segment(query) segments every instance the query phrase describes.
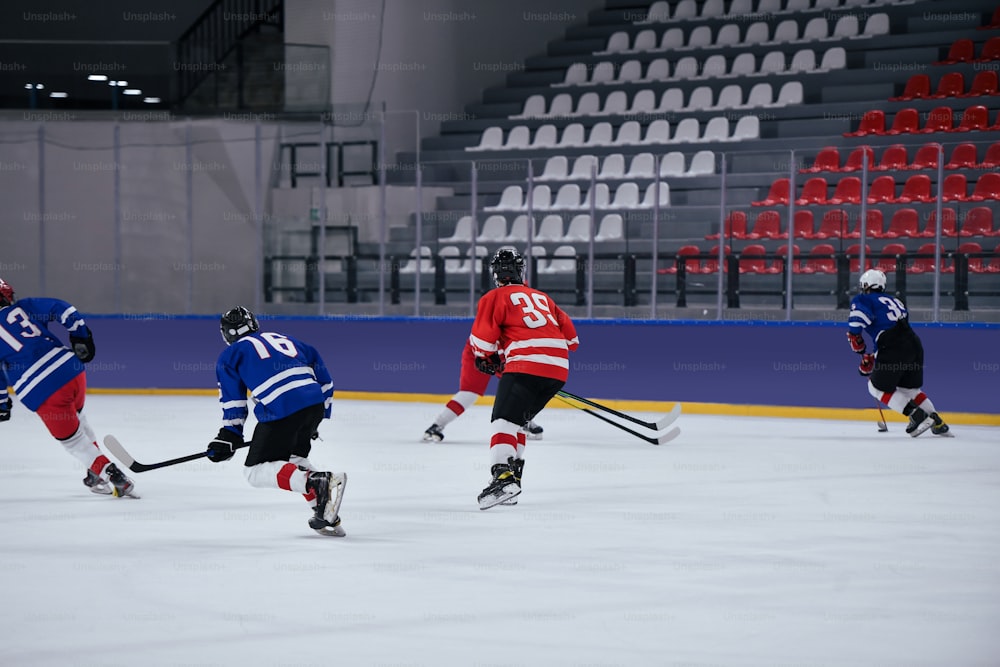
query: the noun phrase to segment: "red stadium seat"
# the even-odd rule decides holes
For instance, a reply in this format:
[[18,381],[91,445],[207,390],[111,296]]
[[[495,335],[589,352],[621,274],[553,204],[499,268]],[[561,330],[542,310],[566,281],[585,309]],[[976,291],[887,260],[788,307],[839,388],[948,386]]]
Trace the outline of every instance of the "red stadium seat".
[[918,130],[913,130],[924,134],[940,132],[948,132],[952,131],[954,121],[952,108],[941,106],[933,109],[929,112],[924,126]]
[[768,195],[762,200],[751,202],[751,206],[764,206],[787,205],[790,199],[789,188],[789,178],[782,178],[774,181],[771,185]]
[[[719,268],[718,254],[719,252],[719,246],[717,245],[711,248],[708,253],[709,257],[705,262],[701,269],[700,273],[706,274],[717,273]],[[730,248],[725,245],[723,252],[727,257],[730,253]],[[724,263],[723,268],[724,273],[728,271],[728,268]]]
[[849,137],[872,135],[883,135],[886,133],[885,128],[885,116],[884,111],[875,109],[864,113],[856,131],[844,133],[844,136]]
[[868,168],[873,169],[876,162],[873,149],[869,146],[861,146],[852,150],[840,171],[846,172],[850,172],[862,170],[862,162],[865,155],[868,155]]
[[751,273],[760,274],[769,273],[765,256],[767,252],[763,245],[755,244],[746,246],[740,253],[739,266],[739,273]]
[[910,77],[906,83],[904,91],[901,95],[894,97],[890,97],[888,101],[909,101],[917,99],[925,99],[931,97],[931,86],[930,77],[926,74],[917,74]]
[[[962,254],[967,255],[975,253],[982,253],[983,250],[980,244],[976,242],[967,242],[959,245],[956,251],[957,254]],[[984,261],[984,257],[968,257],[968,270],[972,273],[985,273]],[[954,272],[953,264],[946,272]]]
[[[876,208],[868,209],[865,230],[868,238],[884,238],[884,223],[882,211]],[[859,222],[859,230],[860,228],[860,220]]]
[[968,201],[968,189],[966,177],[964,173],[952,173],[945,177],[942,189],[942,200],[946,202],[953,201]]
[[835,172],[840,170],[839,162],[840,158],[838,149],[834,147],[825,147],[816,156],[811,167],[800,169],[800,173],[815,173],[827,171]]
[[979,57],[975,60],[978,62],[986,62],[996,60],[1000,60],[1000,37],[991,37],[984,45]]
[[[955,209],[951,208],[942,208],[942,218],[943,222],[941,232],[942,237],[955,237],[957,234],[957,213]],[[925,228],[919,235],[926,238],[934,238],[937,228],[937,222],[936,211],[932,210],[929,215],[927,224]]]
[[959,125],[951,130],[954,132],[985,131],[989,126],[988,111],[986,107],[982,105],[975,105],[964,110]]
[[955,97],[960,95],[965,91],[964,75],[960,72],[950,72],[943,75],[939,81],[937,88],[933,94],[929,96],[932,99],[940,99],[950,97]]
[[935,169],[938,167],[941,148],[939,144],[932,143],[921,146],[918,150],[912,162],[907,169],[919,170],[920,169]]
[[880,252],[881,258],[877,260],[874,268],[878,269],[886,273],[892,273],[896,271],[896,255],[904,255],[904,265],[907,252],[906,246],[900,243],[888,243]]
[[871,258],[871,249],[867,244],[865,247],[865,264],[864,269],[861,268],[860,253],[860,244],[851,244],[846,250],[846,254],[850,260],[850,267],[849,269],[851,273],[859,273],[872,267]]
[[875,171],[883,171],[904,169],[908,169],[908,159],[907,150],[904,145],[896,144],[885,149],[878,165],[870,168]]
[[851,204],[856,204],[860,203],[861,193],[861,183],[860,178],[851,176],[843,178],[837,183],[834,193],[827,201],[827,203],[837,205],[846,203]]
[[953,150],[950,158],[943,168],[947,169],[971,169],[977,167],[977,152],[976,145],[971,143],[963,143],[956,146]]
[[989,172],[981,175],[977,181],[973,192],[969,197],[969,201],[980,201],[1000,199],[1000,173],[994,172]]
[[874,179],[869,188],[867,199],[867,203],[871,204],[880,203],[893,202],[896,200],[895,189],[895,181],[893,176],[887,175],[883,175]]
[[883,134],[890,135],[897,135],[907,133],[915,133],[919,131],[919,114],[916,108],[905,108],[897,111],[893,119],[892,126]]
[[[784,269],[784,265],[788,258],[788,250],[787,245],[780,245],[776,251],[778,258],[773,261],[772,268],[777,268],[777,273],[781,273]],[[792,256],[792,273],[801,273],[801,248],[797,245],[793,245]]]
[[803,262],[801,273],[810,274],[816,273],[827,274],[836,274],[836,263],[833,257],[835,253],[834,247],[829,244],[819,244],[814,246]]
[[988,265],[984,260],[984,272],[989,273],[1000,273],[1000,243],[994,249],[992,254],[993,256]]
[[[808,210],[799,209],[795,211],[792,233],[794,238],[799,238],[808,239],[815,238],[814,223],[814,216],[812,211]],[[787,239],[787,233],[783,233],[781,238]]]
[[890,221],[888,229],[882,234],[883,238],[911,238],[919,236],[919,216],[917,210],[910,208],[904,208],[896,210]]
[[934,62],[935,65],[951,64],[971,62],[975,59],[975,46],[971,39],[964,38],[955,41],[951,45],[947,57],[940,61]]
[[796,205],[823,204],[827,203],[827,180],[823,177],[814,177],[809,179],[804,183],[801,196],[795,201]]
[[988,24],[978,27],[977,30],[984,30],[995,29],[1000,28],[1000,6],[994,12],[990,21]]
[[749,239],[763,239],[761,238],[774,239],[781,238],[780,223],[780,217],[777,211],[763,211],[756,216],[752,230],[747,233],[746,238]]
[[814,236],[817,239],[840,238],[846,235],[849,230],[849,222],[847,214],[844,210],[838,209],[834,209],[826,212],[823,217],[819,226]]
[[[724,222],[724,227],[726,238],[731,238],[742,239],[746,238],[747,228],[747,220],[746,213],[742,211],[732,211],[726,218]],[[705,236],[705,240],[715,240],[719,239],[719,233],[714,233]]]
[[993,168],[1000,167],[1000,143],[994,143],[989,146],[982,162],[977,166],[980,168]]
[[896,201],[900,203],[909,203],[914,202],[929,203],[936,199],[932,192],[930,175],[918,174],[909,177],[905,183],[902,192]]
[[[690,257],[687,259],[683,260],[686,272],[691,273],[700,273],[701,265],[701,261],[697,256],[702,251],[696,245],[687,245],[681,247],[677,252],[678,258],[683,257]],[[677,267],[676,263],[674,265],[656,270],[658,274],[677,274]]]
[[995,232],[993,229],[993,214],[991,209],[987,207],[974,207],[967,212],[963,221],[960,236],[964,237],[969,236],[995,236],[1000,235],[1000,231]]
[[994,70],[985,70],[976,74],[968,92],[959,97],[991,96],[1000,94],[1000,82],[998,82],[998,73]]
[[[907,269],[907,273],[920,273],[935,272],[935,267],[933,255],[935,251],[935,247],[933,243],[925,244],[919,247],[915,254],[924,255],[924,257],[914,258],[913,262]],[[946,255],[942,247],[940,251],[942,259]]]

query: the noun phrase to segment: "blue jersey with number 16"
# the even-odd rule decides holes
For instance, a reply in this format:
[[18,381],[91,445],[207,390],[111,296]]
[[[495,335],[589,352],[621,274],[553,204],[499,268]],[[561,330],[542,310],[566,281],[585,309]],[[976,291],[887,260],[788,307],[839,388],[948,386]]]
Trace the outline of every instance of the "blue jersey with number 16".
[[247,390],[255,403],[254,414],[258,422],[277,421],[312,405],[323,404],[329,419],[333,392],[333,381],[318,352],[305,342],[273,332],[259,332],[242,337],[234,342],[221,353],[217,366],[217,372],[224,427],[242,435],[248,411]]
[[908,313],[906,307],[897,297],[881,292],[872,292],[865,294],[859,294],[852,299],[848,324],[850,332],[859,334],[863,331],[867,331],[873,342],[876,352],[878,348],[877,340],[880,334],[894,326],[898,321],[908,318]]

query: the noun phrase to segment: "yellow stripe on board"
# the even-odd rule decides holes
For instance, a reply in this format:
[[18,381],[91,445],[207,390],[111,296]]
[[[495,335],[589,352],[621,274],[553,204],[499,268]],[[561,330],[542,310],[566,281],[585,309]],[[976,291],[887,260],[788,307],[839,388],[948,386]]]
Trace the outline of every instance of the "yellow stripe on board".
[[[691,402],[682,402],[683,413],[689,414],[812,419],[870,421],[878,419],[878,412],[873,403],[872,407],[859,409],[810,407],[723,404]],[[335,391],[335,399],[407,402],[446,403],[453,395],[413,393],[346,391]],[[673,407],[674,402],[663,401],[620,400],[600,398],[591,398],[606,406],[622,412],[666,412]],[[217,397],[218,389],[88,389],[88,393],[97,394],[203,395]],[[968,413],[949,412],[943,414],[949,424],[1000,426],[1000,414]],[[883,413],[887,422],[905,423],[907,419],[898,413],[883,407]],[[573,409],[569,404],[554,400],[546,408]],[[476,401],[476,405],[493,405],[493,396],[483,396]]]

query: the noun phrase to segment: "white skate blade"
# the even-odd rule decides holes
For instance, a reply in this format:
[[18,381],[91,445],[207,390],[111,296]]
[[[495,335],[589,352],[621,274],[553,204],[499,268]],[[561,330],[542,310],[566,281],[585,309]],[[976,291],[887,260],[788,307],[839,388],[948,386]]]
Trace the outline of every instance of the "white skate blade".
[[910,433],[911,437],[917,437],[922,434],[928,430],[933,426],[934,422],[933,418],[927,417],[915,430]]
[[515,498],[521,493],[520,487],[515,483],[511,483],[503,488],[498,494],[481,497],[478,501],[481,510],[485,510],[504,503]]
[[341,525],[337,525],[335,526],[329,526],[313,530],[320,535],[327,537],[345,537],[346,533]]

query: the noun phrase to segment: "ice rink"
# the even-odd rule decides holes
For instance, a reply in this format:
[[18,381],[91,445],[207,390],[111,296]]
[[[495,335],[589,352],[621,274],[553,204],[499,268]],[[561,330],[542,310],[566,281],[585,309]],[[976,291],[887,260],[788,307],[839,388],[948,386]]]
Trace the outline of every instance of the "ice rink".
[[[1,627],[0,666],[92,666],[517,666],[996,667],[1000,657],[1000,429],[955,425],[953,439],[907,437],[899,422],[880,435],[874,423],[681,415],[682,436],[663,447],[651,446],[573,409],[548,409],[536,420],[546,428],[544,441],[529,442],[520,504],[479,511],[475,497],[488,481],[489,407],[476,407],[448,427],[440,445],[418,441],[442,405],[338,400],[310,459],[319,466],[349,473],[342,513],[347,538],[322,538],[307,528],[308,507],[298,494],[250,488],[240,472],[244,449],[228,463],[195,462],[133,475],[141,501],[94,496],[81,483],[83,469],[50,438],[37,417],[16,404],[12,421],[0,425]],[[113,432],[140,462],[151,462],[201,451],[218,430],[221,415],[212,396],[90,396],[88,418],[100,436]]]

